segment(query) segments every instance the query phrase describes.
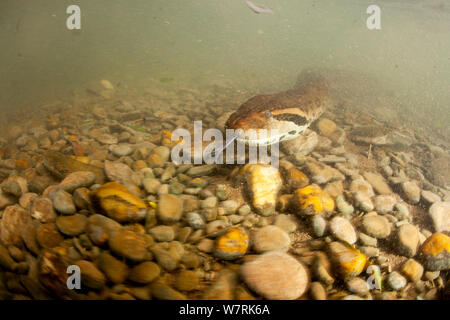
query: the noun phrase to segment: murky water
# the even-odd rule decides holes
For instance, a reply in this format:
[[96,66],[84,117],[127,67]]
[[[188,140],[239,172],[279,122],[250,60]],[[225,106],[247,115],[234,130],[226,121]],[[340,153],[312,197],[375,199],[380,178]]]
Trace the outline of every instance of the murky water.
[[[255,14],[243,0],[76,0],[81,12],[81,30],[67,30],[69,0],[0,0],[0,299],[85,298],[114,299],[254,299],[296,299],[302,297],[314,299],[437,299],[449,294],[450,170],[450,2],[443,0],[339,0],[256,0],[273,9],[273,14]],[[296,138],[281,142],[279,167],[260,165],[179,165],[171,152],[180,140],[171,141],[173,130],[180,127],[193,131],[194,120],[202,120],[204,128],[223,128],[227,118],[238,127],[276,119],[286,120]],[[66,287],[67,267],[75,264],[81,268],[82,290]],[[380,30],[369,30],[367,8],[375,3],[381,10]],[[370,281],[369,263],[378,267],[377,276],[389,290],[381,291]],[[330,86],[311,80],[303,70],[316,70]],[[246,112],[229,115],[248,99],[261,94],[273,94],[249,100]],[[322,104],[328,108],[317,119],[313,104]],[[22,275],[16,285],[15,274]],[[314,112],[304,115],[309,106]],[[350,264],[343,260],[354,257]]]
[[193,1],[101,1],[79,1],[83,20],[81,30],[70,31],[66,29],[65,22],[68,16],[65,11],[70,1],[5,1],[0,4],[0,24],[2,77],[0,84],[2,109],[6,109],[23,104],[31,104],[66,95],[72,90],[105,78],[133,86],[144,85],[149,78],[172,78],[187,85],[191,83],[207,84],[227,80],[243,88],[252,87],[274,91],[291,85],[298,74],[304,67],[323,66],[371,74],[395,90],[395,103],[404,108],[410,108],[424,119],[431,118],[440,130],[446,129],[449,95],[450,73],[448,32],[450,28],[450,5],[444,1],[378,1],[382,11],[381,30],[369,31],[366,26],[368,1],[266,1],[275,11],[275,15],[258,15],[249,10],[244,1],[235,0]]

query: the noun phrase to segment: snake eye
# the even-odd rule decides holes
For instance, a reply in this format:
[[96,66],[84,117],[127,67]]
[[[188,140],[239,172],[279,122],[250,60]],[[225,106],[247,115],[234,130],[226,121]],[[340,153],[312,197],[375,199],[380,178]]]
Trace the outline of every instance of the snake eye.
[[270,118],[271,114],[270,111],[266,111],[265,114],[266,117],[269,118]]

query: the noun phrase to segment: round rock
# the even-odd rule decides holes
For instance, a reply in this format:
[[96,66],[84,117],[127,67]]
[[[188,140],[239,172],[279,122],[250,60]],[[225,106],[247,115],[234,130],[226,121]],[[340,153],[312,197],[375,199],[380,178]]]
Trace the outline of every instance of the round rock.
[[161,194],[158,204],[158,217],[162,222],[167,223],[177,222],[181,219],[183,211],[183,202],[177,196],[170,194]]
[[350,221],[344,218],[340,217],[335,217],[331,220],[330,224],[330,228],[331,234],[339,240],[340,240],[353,244],[357,241],[357,235],[354,228],[350,222]]
[[375,216],[365,216],[362,221],[362,225],[364,229],[365,233],[369,235],[378,239],[382,239],[386,238],[390,235],[391,231],[391,227],[389,221],[386,217],[377,215]]
[[253,260],[242,265],[240,270],[242,278],[247,285],[254,291],[267,299],[276,300],[293,300],[299,298],[305,292],[309,282],[308,274],[304,266],[293,257],[286,253],[274,251],[262,254]]
[[254,234],[252,241],[252,245],[254,250],[259,253],[276,250],[287,251],[289,247],[290,243],[290,239],[288,234],[280,228],[273,225],[269,225],[257,230]]
[[75,215],[65,216],[61,216],[57,218],[56,223],[57,226],[60,232],[66,235],[74,237],[84,232],[86,228],[87,223],[87,219],[86,216],[79,214],[73,214]]

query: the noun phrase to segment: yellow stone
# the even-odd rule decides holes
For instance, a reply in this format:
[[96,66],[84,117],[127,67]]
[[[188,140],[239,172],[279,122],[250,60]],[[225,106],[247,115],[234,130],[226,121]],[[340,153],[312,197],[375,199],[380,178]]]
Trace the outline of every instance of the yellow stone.
[[294,204],[301,212],[305,214],[310,215],[318,214],[324,212],[333,212],[335,204],[333,199],[327,194],[318,186],[313,184],[306,187],[302,188],[296,190],[293,198]]
[[350,245],[336,241],[329,244],[330,259],[334,262],[335,267],[338,272],[344,279],[357,276],[363,272],[366,266],[368,260],[364,254],[360,252],[355,248]]
[[274,212],[276,207],[278,194],[282,185],[282,180],[278,169],[266,164],[247,164],[239,171],[246,176],[247,186],[251,195],[253,206],[259,213],[266,216],[270,215]]
[[408,278],[413,282],[420,280],[423,274],[424,269],[422,265],[415,260],[414,259],[410,259],[405,262],[401,268],[401,272]]
[[442,233],[435,233],[429,237],[424,243],[422,247],[422,253],[425,254],[430,254],[434,256],[443,253],[446,251],[450,253],[450,237]]
[[172,147],[183,141],[184,140],[180,137],[178,140],[179,141],[172,141],[172,132],[168,130],[163,130],[162,138],[161,140],[161,144],[168,147]]
[[141,219],[145,216],[146,204],[124,186],[117,182],[108,182],[91,193],[94,203],[97,203],[109,217],[117,221],[122,222]]
[[241,227],[234,228],[230,228],[225,234],[216,239],[215,249],[214,253],[217,258],[228,260],[233,260],[241,257],[245,255],[248,249],[249,243],[249,238],[245,230]]

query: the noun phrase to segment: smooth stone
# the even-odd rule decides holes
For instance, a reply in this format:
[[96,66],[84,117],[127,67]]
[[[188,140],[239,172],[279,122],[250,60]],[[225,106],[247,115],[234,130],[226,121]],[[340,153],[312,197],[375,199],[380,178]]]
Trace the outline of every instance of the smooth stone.
[[398,228],[397,233],[398,245],[398,249],[399,253],[407,257],[412,257],[416,254],[419,242],[419,234],[418,229],[414,225],[408,224],[404,224]]
[[159,300],[187,300],[186,296],[176,290],[175,290],[166,284],[161,281],[156,280],[150,284],[151,296]]
[[105,286],[106,282],[106,278],[104,274],[91,262],[86,260],[80,260],[75,262],[75,263],[80,269],[82,286],[85,286],[92,289],[100,289]]
[[120,144],[111,146],[109,149],[115,156],[120,157],[126,156],[130,155],[133,151],[133,148],[128,144],[122,144],[122,143]]
[[285,231],[278,227],[273,225],[269,225],[259,229],[255,232],[252,238],[252,246],[255,251],[259,253],[276,250],[281,251],[287,251],[290,245],[290,239],[288,235]]
[[31,216],[26,210],[17,205],[13,205],[7,207],[3,212],[2,217],[0,221],[0,239],[3,243],[3,245],[21,245],[24,238],[24,233],[33,224]]
[[220,203],[220,208],[223,208],[225,212],[225,215],[230,215],[236,213],[239,207],[239,203],[233,200],[225,200]]
[[377,239],[366,234],[361,232],[358,233],[359,239],[359,241],[362,245],[367,246],[377,247]]
[[109,246],[111,250],[115,253],[120,256],[128,259],[132,261],[137,262],[145,260],[148,258],[147,245],[145,240],[143,236],[132,231],[124,229],[121,229],[116,231],[111,232],[109,239]]
[[134,174],[133,170],[127,165],[123,163],[112,161],[105,160],[104,165],[104,171],[107,177],[110,181],[115,181],[124,184],[131,181]]
[[104,273],[107,279],[111,282],[115,284],[119,284],[123,282],[127,279],[129,273],[129,269],[127,265],[123,262],[119,260],[105,251],[100,254],[98,262],[99,269]]
[[214,235],[226,229],[229,225],[229,223],[223,220],[216,220],[209,222],[206,226],[205,230],[207,235]]
[[432,204],[436,202],[440,202],[441,201],[441,197],[438,195],[428,190],[422,190],[421,192],[421,196],[424,201],[429,204]]
[[195,166],[190,168],[186,173],[188,175],[192,177],[199,177],[208,175],[214,172],[216,168],[216,165],[202,165],[200,166]]
[[401,271],[407,278],[413,282],[416,282],[421,279],[422,275],[423,275],[424,269],[422,265],[414,259],[411,258],[405,262],[401,267]]
[[433,226],[436,232],[450,232],[450,202],[449,201],[445,202],[436,202],[429,208],[428,212],[430,217],[433,222]]
[[412,204],[416,204],[420,201],[421,191],[421,190],[417,184],[411,181],[407,181],[401,184],[401,185],[404,195],[406,201]]
[[132,281],[141,284],[146,284],[150,283],[156,279],[160,275],[161,271],[160,267],[155,263],[150,261],[146,261],[137,265],[130,269],[128,278]]
[[290,233],[294,232],[297,228],[297,224],[294,219],[291,215],[279,214],[275,217],[274,225],[280,228],[285,231],[285,232]]
[[205,291],[202,296],[202,299],[207,300],[234,300],[234,293],[236,288],[238,277],[237,273],[227,268],[226,269],[221,270],[218,275],[216,279]]
[[386,217],[382,216],[364,216],[362,220],[362,225],[365,232],[369,235],[378,239],[382,239],[386,238],[390,235],[391,231],[391,227],[389,221]]
[[381,214],[386,214],[392,212],[395,205],[397,201],[396,200],[393,196],[387,195],[378,195],[373,200],[375,208],[376,211]]
[[379,194],[383,195],[387,195],[392,194],[392,190],[386,182],[384,178],[380,174],[371,172],[365,172],[364,171],[363,176],[371,185],[375,191]]
[[161,185],[161,183],[158,179],[152,178],[144,178],[142,182],[143,184],[143,186],[146,192],[150,194],[157,194],[158,190]]
[[351,278],[346,281],[346,285],[349,291],[356,294],[360,296],[365,296],[369,291],[369,287],[367,283],[364,279],[357,277],[353,277],[355,278]]
[[54,210],[52,201],[48,198],[44,197],[36,197],[31,200],[30,212],[32,217],[42,223],[46,223],[55,221],[57,216],[55,210]]
[[48,224],[43,224],[39,225],[36,229],[36,239],[39,245],[43,248],[52,248],[58,246],[64,239],[63,237],[54,223],[46,223]]
[[189,270],[184,270],[179,273],[176,276],[174,283],[175,288],[180,291],[192,291],[196,289],[200,283],[199,277],[198,277],[196,272]]
[[304,266],[289,254],[275,251],[271,251],[260,255],[253,260],[245,263],[241,266],[240,273],[244,282],[254,291],[267,299],[276,300],[293,300],[298,298],[304,294],[309,283],[308,274]]
[[71,173],[63,179],[59,185],[59,187],[66,191],[70,193],[72,193],[75,189],[83,187],[88,187],[94,184],[96,177],[95,173],[88,171],[79,171]]
[[390,273],[387,280],[387,283],[393,290],[398,291],[402,289],[406,286],[407,282],[406,278],[402,276],[399,272],[395,271],[394,271]]
[[337,209],[343,214],[347,216],[351,215],[354,211],[354,207],[346,201],[342,195],[338,195],[335,201]]
[[149,234],[157,241],[162,242],[166,242],[171,241],[174,239],[175,235],[174,229],[172,227],[163,225],[159,225],[149,229]]
[[395,215],[398,219],[402,220],[404,219],[408,219],[410,215],[408,207],[405,203],[401,202],[395,204],[395,208],[397,211]]
[[74,214],[76,212],[76,208],[74,203],[73,202],[72,195],[69,193],[61,189],[57,189],[55,190],[49,194],[49,196],[53,203],[53,205],[56,211],[60,212],[61,214],[68,215]]
[[350,221],[344,218],[340,217],[334,217],[330,222],[330,230],[331,234],[339,240],[340,240],[353,244],[357,241],[357,235],[355,230]]
[[292,155],[305,156],[312,152],[316,147],[319,141],[317,133],[307,128],[303,134],[293,139],[286,141],[281,142],[281,147],[288,155]]
[[86,216],[79,214],[76,214],[68,216],[61,216],[56,219],[56,225],[61,233],[73,237],[81,234],[85,231],[87,224],[87,220]]
[[314,282],[312,282],[310,286],[310,295],[313,300],[325,300],[327,299],[327,295],[326,291],[324,287],[320,282],[316,281]]
[[207,253],[211,253],[214,251],[215,245],[214,240],[206,238],[204,239],[203,239],[197,244],[197,248],[201,251]]
[[168,194],[164,194],[160,196],[158,204],[158,210],[157,215],[160,220],[164,223],[170,223],[179,221],[181,219],[183,211],[183,201],[178,197],[174,195]]
[[216,196],[212,196],[207,198],[202,201],[201,200],[201,205],[200,205],[202,209],[211,208],[213,208],[217,206],[218,202],[218,198]]
[[169,272],[173,271],[177,268],[179,264],[179,260],[167,250],[162,249],[157,247],[153,247],[155,248],[151,248],[151,251],[155,257],[156,260],[159,266],[160,266],[165,270],[169,271]]
[[188,212],[186,215],[186,220],[190,227],[191,227],[194,229],[201,229],[205,228],[205,221],[202,216],[199,213],[195,212]]

